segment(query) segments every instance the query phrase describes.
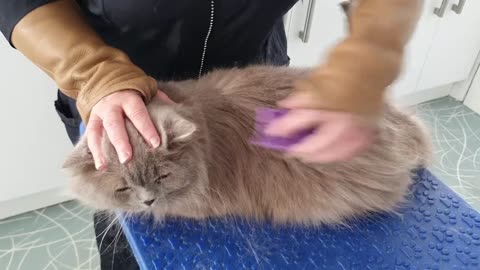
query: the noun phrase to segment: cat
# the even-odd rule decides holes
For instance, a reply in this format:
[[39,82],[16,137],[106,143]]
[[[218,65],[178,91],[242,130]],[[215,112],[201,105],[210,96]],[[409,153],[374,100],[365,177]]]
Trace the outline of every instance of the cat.
[[329,164],[308,164],[279,152],[262,148],[249,142],[254,134],[255,110],[259,107],[275,107],[277,102],[292,92],[294,82],[307,74],[308,70],[286,67],[252,66],[253,67],[216,70],[197,80],[189,80],[178,82],[160,82],[159,87],[177,104],[167,104],[155,99],[147,106],[152,119],[161,135],[162,143],[158,149],[151,149],[127,119],[127,129],[133,149],[133,159],[125,165],[119,163],[115,150],[104,135],[102,146],[109,166],[103,171],[97,171],[84,136],[79,142],[64,164],[73,176],[69,184],[74,197],[86,204],[99,210],[120,210],[131,215],[152,215],[158,222],[168,217],[198,218],[234,216],[257,220],[268,220],[277,224],[300,224],[307,225],[342,224],[351,219],[359,218],[378,212],[396,212],[407,194],[412,180],[412,170],[427,165],[431,154],[429,138],[422,125],[413,115],[398,109],[386,101],[384,114],[376,125],[377,136],[373,144],[362,154],[348,161]]

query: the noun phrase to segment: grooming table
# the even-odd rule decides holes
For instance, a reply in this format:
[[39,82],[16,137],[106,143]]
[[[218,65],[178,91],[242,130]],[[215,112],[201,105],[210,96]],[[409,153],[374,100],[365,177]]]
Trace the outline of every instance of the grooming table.
[[163,225],[153,225],[149,219],[122,220],[122,227],[141,269],[145,270],[158,269],[359,269],[393,269],[397,270],[410,269],[444,269],[448,270],[463,269],[480,269],[480,214],[474,210],[463,200],[428,171],[423,169],[418,171],[407,202],[399,215],[378,215],[350,223],[348,228],[310,228],[277,226],[267,223],[256,223],[238,219],[212,219],[205,221],[181,220],[167,220]]

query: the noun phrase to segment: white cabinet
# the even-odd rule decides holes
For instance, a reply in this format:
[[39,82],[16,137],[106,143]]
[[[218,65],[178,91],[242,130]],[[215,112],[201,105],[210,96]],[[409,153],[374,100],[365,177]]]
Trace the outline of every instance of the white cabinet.
[[477,82],[474,86],[474,88],[470,88],[470,89],[467,96],[466,97],[465,101],[465,105],[475,112],[480,115],[480,82]]
[[[437,17],[438,24],[436,28],[436,32],[432,41],[418,86],[419,89],[427,89],[466,79],[474,65],[477,56],[480,49],[480,0],[444,0],[447,7],[443,18]],[[457,13],[452,8],[457,7]],[[432,1],[435,2],[443,2],[441,1]]]
[[470,88],[464,101],[465,105],[480,115],[480,70],[477,70],[476,75],[474,78]]
[[[413,36],[406,49],[405,63],[401,74],[396,82],[392,86],[394,96],[402,96],[467,79],[480,49],[480,0],[425,0],[423,12]],[[287,24],[289,52],[292,66],[311,66],[323,62],[329,50],[333,46],[346,35],[347,26],[345,16],[339,5],[341,1],[323,0],[304,0],[298,2],[292,10]],[[299,36],[299,32],[309,25],[305,23],[308,14],[311,20],[309,42],[303,42]],[[307,12],[313,1],[314,6],[310,13]],[[457,6],[457,13],[452,9]],[[460,13],[459,7],[464,5]],[[439,15],[443,11],[443,16]]]
[[[324,59],[330,48],[335,45],[339,41],[346,36],[347,30],[346,18],[337,1],[327,0],[305,0],[303,1],[298,1],[296,5],[291,10],[289,26],[287,30],[288,48],[288,52],[291,59],[291,66],[312,66],[317,64]],[[303,42],[299,36],[300,32],[305,31],[309,32],[309,37],[308,42]],[[310,13],[311,24],[310,29],[306,29],[306,19]]]
[[61,169],[63,159],[72,149],[62,123],[56,114],[53,103],[56,95],[56,86],[43,72],[32,64],[17,51],[11,48],[5,39],[0,38],[0,82],[2,94],[0,102],[0,219],[60,202],[69,199],[61,193],[66,185],[66,178]]
[[418,90],[417,85],[425,65],[426,57],[431,47],[432,41],[434,37],[438,22],[439,17],[433,16],[433,12],[438,5],[437,0],[426,0],[424,3],[423,11],[416,28],[409,43],[407,45],[405,51],[405,56],[402,71],[397,80],[392,86],[393,96],[402,96],[410,94],[415,91]]

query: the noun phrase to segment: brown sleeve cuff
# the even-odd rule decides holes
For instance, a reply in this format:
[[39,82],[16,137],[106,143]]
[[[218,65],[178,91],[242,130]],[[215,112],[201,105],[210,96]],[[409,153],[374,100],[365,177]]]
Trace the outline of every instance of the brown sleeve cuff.
[[345,40],[332,50],[329,60],[326,64],[315,69],[304,79],[297,82],[296,88],[308,95],[311,101],[310,109],[321,109],[350,112],[364,115],[370,117],[375,117],[382,111],[383,103],[384,90],[396,77],[400,70],[402,58],[402,53],[390,50],[382,50],[370,44],[351,38]]
[[99,90],[92,89],[80,91],[80,92],[77,98],[77,107],[83,121],[86,123],[88,122],[92,108],[104,97],[115,92],[126,90],[137,90],[147,104],[156,94],[158,90],[156,81],[152,78],[144,76],[134,77],[128,79],[124,77],[131,77],[132,74],[123,76],[126,81],[116,83],[112,82],[113,84]]
[[297,88],[305,94],[311,97],[310,108],[344,111],[356,113],[371,117],[375,117],[379,115],[383,108],[385,90],[397,77],[401,70],[402,65],[404,48],[413,31],[421,11],[423,0],[357,0],[349,11],[350,35],[332,50],[325,64],[318,67],[306,78],[297,84]]
[[[84,80],[79,81],[76,89],[72,90],[62,90],[65,94],[77,99],[77,107],[84,122],[88,122],[92,108],[104,97],[118,91],[127,90],[135,90],[139,92],[147,104],[157,94],[158,88],[156,80],[148,76],[139,68],[129,61],[127,56],[123,53],[115,49],[109,47],[105,47],[105,52],[99,49],[99,53],[111,58],[100,62],[96,65],[89,68],[91,74],[84,74],[89,78]],[[83,60],[90,61],[89,56]]]
[[88,121],[91,109],[100,99],[114,92],[124,90],[137,90],[144,98],[147,103],[157,92],[156,81],[147,75],[139,68],[132,63],[126,54],[119,50],[105,44],[83,19],[80,9],[74,0],[59,0],[42,6],[29,13],[15,26],[12,36],[12,41],[18,50],[49,75],[63,92],[70,97],[77,99],[77,106],[84,122]]

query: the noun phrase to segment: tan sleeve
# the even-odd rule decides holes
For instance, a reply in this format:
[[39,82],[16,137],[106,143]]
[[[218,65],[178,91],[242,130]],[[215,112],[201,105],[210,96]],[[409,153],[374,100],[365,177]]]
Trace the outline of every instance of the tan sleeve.
[[59,0],[40,7],[27,14],[15,27],[12,36],[13,45],[36,65],[46,72],[55,81],[62,92],[71,97],[77,99],[77,106],[84,121],[88,121],[91,109],[102,98],[114,92],[127,89],[136,90],[142,95],[147,103],[156,94],[157,90],[156,81],[131,62],[126,54],[119,50],[106,45],[101,39],[87,24],[82,17],[80,9],[74,0]]
[[404,48],[411,36],[418,20],[423,4],[423,0],[359,0],[354,2],[349,12],[350,34],[331,51],[325,64],[318,67],[305,79],[298,82],[297,89],[312,97],[310,108],[344,111],[362,114],[371,117],[376,117],[382,110],[385,89],[396,79],[400,72],[403,60]]

